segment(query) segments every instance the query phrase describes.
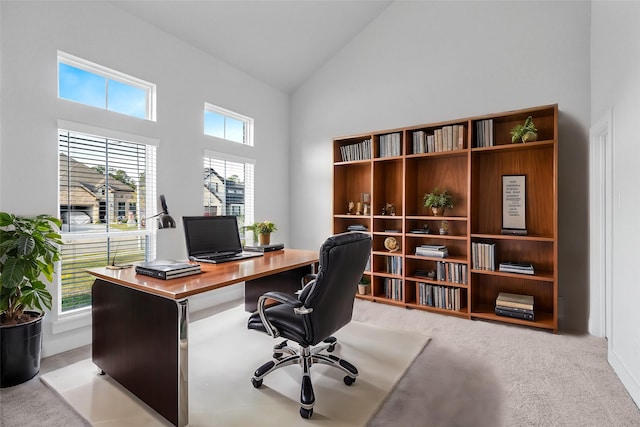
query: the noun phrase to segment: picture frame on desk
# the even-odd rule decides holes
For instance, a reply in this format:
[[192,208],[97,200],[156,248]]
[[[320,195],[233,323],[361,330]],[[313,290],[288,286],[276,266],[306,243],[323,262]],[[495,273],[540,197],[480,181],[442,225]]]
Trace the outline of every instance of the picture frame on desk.
[[526,175],[502,175],[502,234],[527,235],[526,220]]

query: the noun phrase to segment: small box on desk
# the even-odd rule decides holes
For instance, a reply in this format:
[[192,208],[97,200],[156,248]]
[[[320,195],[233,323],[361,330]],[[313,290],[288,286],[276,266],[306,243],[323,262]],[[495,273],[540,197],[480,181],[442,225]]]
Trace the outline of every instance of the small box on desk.
[[284,244],[280,243],[273,243],[275,244],[261,245],[246,245],[243,249],[247,251],[256,252],[270,252],[284,249]]
[[136,273],[165,280],[167,280],[201,273],[201,269],[199,264],[192,264],[184,262],[165,260],[157,260],[153,261],[141,263],[135,266]]

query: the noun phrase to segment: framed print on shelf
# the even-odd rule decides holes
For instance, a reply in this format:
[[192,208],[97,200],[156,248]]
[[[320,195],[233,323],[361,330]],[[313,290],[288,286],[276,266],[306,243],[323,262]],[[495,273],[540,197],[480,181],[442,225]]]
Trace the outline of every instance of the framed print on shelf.
[[502,234],[506,234],[527,235],[526,222],[526,175],[502,175]]

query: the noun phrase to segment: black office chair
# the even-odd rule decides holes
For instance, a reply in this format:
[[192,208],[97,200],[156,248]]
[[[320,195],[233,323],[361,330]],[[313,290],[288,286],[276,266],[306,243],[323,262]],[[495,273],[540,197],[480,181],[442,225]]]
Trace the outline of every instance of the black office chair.
[[[297,295],[287,294],[280,292],[267,292],[258,299],[258,310],[251,315],[248,322],[248,328],[266,333],[275,338],[281,337],[286,339],[273,347],[273,359],[259,367],[251,380],[254,387],[258,388],[262,385],[264,377],[278,368],[294,364],[301,364],[302,372],[300,402],[301,402],[300,415],[304,418],[311,418],[315,399],[309,368],[315,363],[326,364],[340,369],[345,373],[344,384],[351,385],[359,374],[354,365],[334,355],[321,354],[322,350],[333,351],[337,341],[331,335],[351,321],[355,293],[370,254],[371,238],[366,233],[352,232],[335,235],[327,239],[320,248],[318,274],[304,276],[303,283],[309,280]],[[287,340],[292,340],[299,344],[299,350],[287,346]],[[277,301],[277,304],[265,306],[265,302],[270,299]],[[323,345],[311,348],[322,341]]]

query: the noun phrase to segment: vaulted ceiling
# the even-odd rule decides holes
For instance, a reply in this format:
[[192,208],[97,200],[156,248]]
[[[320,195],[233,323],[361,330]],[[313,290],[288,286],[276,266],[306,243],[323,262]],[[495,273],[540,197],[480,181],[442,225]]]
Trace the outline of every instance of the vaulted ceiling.
[[243,1],[192,0],[180,1],[172,0],[160,1],[113,0],[113,4],[125,11],[151,24],[265,83],[288,93],[309,77],[378,16],[392,2],[377,0],[315,0],[283,1],[279,0]]

